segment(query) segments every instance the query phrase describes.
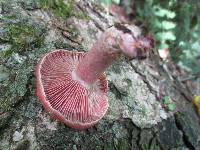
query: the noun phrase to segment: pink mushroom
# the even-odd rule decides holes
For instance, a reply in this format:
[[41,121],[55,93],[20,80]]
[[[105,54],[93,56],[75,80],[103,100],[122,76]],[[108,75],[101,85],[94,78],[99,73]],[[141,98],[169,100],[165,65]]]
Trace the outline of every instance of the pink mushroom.
[[105,114],[108,108],[108,100],[107,96],[108,84],[104,72],[113,62],[123,54],[131,58],[142,58],[146,56],[148,52],[148,49],[152,48],[152,41],[150,38],[140,37],[135,37],[133,29],[129,26],[120,25],[118,24],[106,30],[101,36],[88,53],[77,52],[73,51],[72,52],[65,50],[55,50],[45,55],[40,61],[35,68],[36,84],[36,92],[37,96],[47,112],[54,118],[73,128],[80,129],[89,128],[98,122]]

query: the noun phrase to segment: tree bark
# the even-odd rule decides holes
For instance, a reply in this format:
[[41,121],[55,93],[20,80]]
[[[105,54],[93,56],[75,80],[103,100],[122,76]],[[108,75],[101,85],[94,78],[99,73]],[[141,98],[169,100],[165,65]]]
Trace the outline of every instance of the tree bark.
[[[178,81],[169,68],[175,67],[174,63],[161,61],[155,51],[152,51],[149,57],[145,61],[123,59],[113,64],[106,72],[109,82],[109,109],[107,115],[96,125],[89,129],[81,131],[77,131],[51,119],[37,99],[35,95],[34,66],[39,58],[47,52],[60,48],[69,50],[88,51],[96,40],[104,30],[121,20],[112,16],[99,4],[92,1],[81,0],[75,3],[75,11],[77,14],[64,19],[57,16],[54,9],[47,9],[41,6],[38,0],[12,0],[12,2],[4,0],[0,3],[0,12],[2,17],[0,31],[0,63],[1,61],[0,70],[0,108],[0,149],[4,150],[11,149],[72,149],[76,150],[103,149],[118,149],[122,150],[151,149],[200,149],[200,142],[199,120],[191,103],[192,98],[185,85]],[[133,25],[138,34],[141,34],[141,29]],[[175,106],[175,109],[171,110],[169,105]],[[168,98],[168,102],[164,102],[164,97]]]

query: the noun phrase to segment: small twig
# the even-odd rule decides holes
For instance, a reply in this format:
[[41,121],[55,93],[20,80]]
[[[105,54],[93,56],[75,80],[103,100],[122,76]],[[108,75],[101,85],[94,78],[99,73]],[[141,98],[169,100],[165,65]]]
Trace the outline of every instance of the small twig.
[[188,80],[191,80],[197,77],[195,76],[188,76],[190,77],[180,78],[180,77],[177,79],[181,82],[184,82]]
[[170,73],[170,72],[166,64],[161,65],[163,66],[163,68],[167,74],[171,81],[172,80],[173,81],[174,80],[171,74]]
[[200,78],[198,78],[197,81],[197,87],[196,94],[199,95],[200,93]]

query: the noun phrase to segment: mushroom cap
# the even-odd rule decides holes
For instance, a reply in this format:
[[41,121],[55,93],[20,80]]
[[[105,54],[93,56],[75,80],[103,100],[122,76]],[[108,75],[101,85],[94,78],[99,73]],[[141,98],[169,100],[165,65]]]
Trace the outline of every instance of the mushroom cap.
[[46,110],[50,115],[53,118],[60,121],[73,128],[79,129],[83,129],[88,128],[92,126],[98,122],[105,114],[108,108],[108,99],[106,95],[108,89],[108,85],[105,74],[102,74],[95,83],[89,86],[84,86],[78,81],[73,78],[72,74],[78,64],[82,59],[86,53],[80,52],[72,52],[65,50],[59,49],[61,50],[55,50],[45,55],[39,62],[35,67],[36,85],[36,94],[38,98]]

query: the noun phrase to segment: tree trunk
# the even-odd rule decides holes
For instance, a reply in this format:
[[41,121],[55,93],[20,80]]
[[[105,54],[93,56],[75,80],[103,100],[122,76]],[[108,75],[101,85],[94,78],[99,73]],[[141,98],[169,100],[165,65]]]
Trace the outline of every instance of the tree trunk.
[[[176,78],[172,71],[175,65],[170,62],[162,62],[154,50],[151,52],[149,57],[145,60],[128,60],[124,58],[112,65],[106,72],[110,89],[108,94],[109,102],[109,110],[105,117],[95,126],[86,130],[81,131],[75,130],[51,119],[37,99],[35,95],[34,67],[40,57],[46,53],[56,49],[62,49],[82,51],[88,51],[96,40],[104,30],[121,20],[108,14],[103,7],[92,1],[81,0],[71,5],[66,5],[55,2],[51,6],[41,0],[10,0],[12,1],[1,0],[0,5],[0,64],[0,149],[4,150],[11,149],[72,149],[76,150],[103,149],[131,150],[142,149],[162,149],[166,150],[171,149],[200,149],[200,140],[199,120],[191,103],[192,98],[186,87],[180,82]],[[141,29],[133,25],[140,35]]]

